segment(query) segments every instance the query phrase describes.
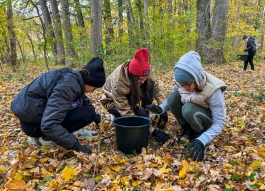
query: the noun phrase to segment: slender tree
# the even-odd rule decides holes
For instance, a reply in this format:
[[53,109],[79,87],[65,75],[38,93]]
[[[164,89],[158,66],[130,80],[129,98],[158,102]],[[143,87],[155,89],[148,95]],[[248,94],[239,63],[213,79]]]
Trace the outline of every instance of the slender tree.
[[47,31],[47,36],[49,39],[51,45],[52,51],[54,58],[56,66],[58,64],[57,57],[57,50],[55,40],[55,36],[54,32],[50,15],[46,2],[46,0],[39,0],[39,4],[41,8],[42,14],[44,19],[45,29],[46,33]]
[[76,65],[76,63],[77,55],[73,45],[73,38],[70,19],[69,5],[69,1],[67,0],[61,0],[62,17],[63,21],[63,29],[66,42],[66,56],[67,54],[66,61],[66,66],[73,67],[77,66]]
[[58,6],[57,0],[50,0],[52,13],[53,19],[54,32],[56,40],[57,56],[58,63],[61,65],[65,65],[65,50],[63,42],[62,27],[61,19],[59,11]]
[[10,62],[14,71],[16,71],[17,59],[16,41],[16,36],[14,30],[13,19],[12,2],[11,0],[7,0],[7,13],[8,29],[9,39],[10,53],[9,51],[10,58]]
[[112,53],[111,49],[110,49],[112,41],[114,38],[114,31],[112,21],[111,11],[110,2],[109,0],[104,0],[103,3],[103,16],[104,20],[105,30],[106,35],[105,36],[106,50],[106,54],[109,55]]
[[102,45],[102,0],[91,0],[91,20],[92,24],[91,31],[91,46],[92,54],[96,56],[99,56],[99,52]]

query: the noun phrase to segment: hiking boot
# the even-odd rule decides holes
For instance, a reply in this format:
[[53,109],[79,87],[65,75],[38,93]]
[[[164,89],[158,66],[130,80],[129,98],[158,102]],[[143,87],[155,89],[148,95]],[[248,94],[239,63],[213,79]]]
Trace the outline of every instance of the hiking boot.
[[100,134],[94,131],[89,130],[85,128],[82,128],[78,130],[73,133],[77,134],[77,137],[80,138],[87,139],[87,140],[95,138],[99,137],[97,136]]
[[29,137],[28,139],[28,143],[31,145],[46,146],[55,146],[54,142],[49,140],[45,137]]

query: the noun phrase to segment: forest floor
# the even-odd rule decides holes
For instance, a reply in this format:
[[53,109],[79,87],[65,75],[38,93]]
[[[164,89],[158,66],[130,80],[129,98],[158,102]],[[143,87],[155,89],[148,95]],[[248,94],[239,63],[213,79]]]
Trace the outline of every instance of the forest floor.
[[[201,190],[218,191],[223,190],[227,191],[238,190],[265,190],[265,87],[265,62],[255,63],[256,70],[251,72],[249,66],[247,72],[241,72],[244,62],[237,62],[224,65],[214,65],[206,66],[205,70],[220,78],[229,86],[224,95],[227,108],[227,122],[221,134],[214,139],[206,149],[204,162],[193,162],[188,158],[186,147],[177,143],[177,135],[181,131],[173,116],[169,111],[169,120],[164,130],[170,134],[171,139],[163,145],[150,137],[148,147],[140,154],[125,155],[116,148],[115,129],[110,119],[109,115],[99,103],[103,91],[97,90],[92,94],[88,94],[97,111],[102,117],[102,121],[98,129],[94,123],[86,127],[100,133],[100,137],[92,141],[80,140],[82,144],[89,146],[94,153],[90,156],[72,151],[66,150],[59,146],[52,148],[44,146],[40,148],[31,146],[27,142],[27,136],[21,131],[18,119],[11,113],[10,104],[15,95],[27,84],[43,71],[41,66],[21,69],[16,73],[12,73],[10,68],[2,65],[0,69],[0,163],[0,191],[7,190],[59,190],[64,191],[69,190],[80,191],[96,190],[125,191],[134,191],[138,190],[145,191],[151,190],[160,191]],[[160,82],[165,97],[170,93],[174,83],[173,74],[174,63],[167,69],[152,67],[153,77]]]

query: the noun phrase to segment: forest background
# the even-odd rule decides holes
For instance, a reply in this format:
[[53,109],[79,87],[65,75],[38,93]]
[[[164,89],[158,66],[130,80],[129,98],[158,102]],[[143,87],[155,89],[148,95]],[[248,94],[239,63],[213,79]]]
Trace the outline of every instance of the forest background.
[[[129,191],[164,191],[201,190],[218,191],[265,190],[265,105],[264,51],[262,45],[254,58],[255,72],[239,72],[243,66],[243,61],[237,61],[237,54],[244,54],[245,44],[242,38],[244,34],[254,36],[256,44],[264,44],[264,27],[265,0],[125,0],[0,0],[0,157],[0,191],[37,190],[85,191],[92,190]],[[91,124],[87,127],[100,133],[100,137],[94,141],[78,140],[83,144],[88,146],[93,152],[91,156],[63,149],[62,147],[48,148],[44,146],[40,148],[30,146],[27,141],[27,136],[21,131],[19,122],[10,109],[10,103],[22,88],[40,74],[51,69],[65,66],[75,68],[85,65],[94,55],[104,59],[104,63],[108,74],[121,63],[132,58],[135,51],[143,46],[149,49],[153,76],[158,81],[165,96],[171,91],[174,82],[172,69],[180,56],[191,50],[197,50],[201,56],[205,70],[220,78],[229,86],[224,95],[227,108],[227,121],[223,130],[206,148],[204,162],[195,162],[190,160],[185,147],[177,142],[180,129],[173,115],[169,112],[169,121],[164,129],[172,139],[163,145],[150,138],[148,147],[140,154],[125,155],[116,149],[115,130],[108,114],[98,101],[102,95],[101,89],[88,96],[102,118],[100,127]],[[150,115],[153,121],[152,126],[156,123],[155,116]]]
[[[242,40],[243,33],[257,38],[255,42],[263,45],[264,37],[264,22],[265,2],[261,0],[197,0],[169,0],[165,1],[159,0],[106,0],[100,1],[68,0],[41,0],[37,1],[31,0],[23,1],[0,0],[0,59],[2,64],[7,63],[16,68],[19,64],[23,66],[29,63],[46,64],[47,68],[54,65],[63,65],[73,67],[81,66],[93,56],[101,56],[110,70],[119,64],[132,57],[134,52],[140,47],[147,47],[151,53],[151,65],[165,65],[176,62],[179,57],[190,50],[197,50],[206,64],[215,63],[220,64],[235,61],[238,54],[243,54],[244,44]],[[263,58],[262,48],[258,57]]]

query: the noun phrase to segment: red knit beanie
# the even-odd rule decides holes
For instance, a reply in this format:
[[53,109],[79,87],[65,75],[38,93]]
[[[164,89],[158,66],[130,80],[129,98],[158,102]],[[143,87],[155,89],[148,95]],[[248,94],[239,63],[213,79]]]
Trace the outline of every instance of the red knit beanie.
[[149,57],[149,51],[145,48],[141,48],[135,52],[134,58],[132,59],[131,60],[129,64],[129,69],[128,67],[129,72],[137,76],[142,77],[146,77],[150,75],[150,65],[148,61]]

